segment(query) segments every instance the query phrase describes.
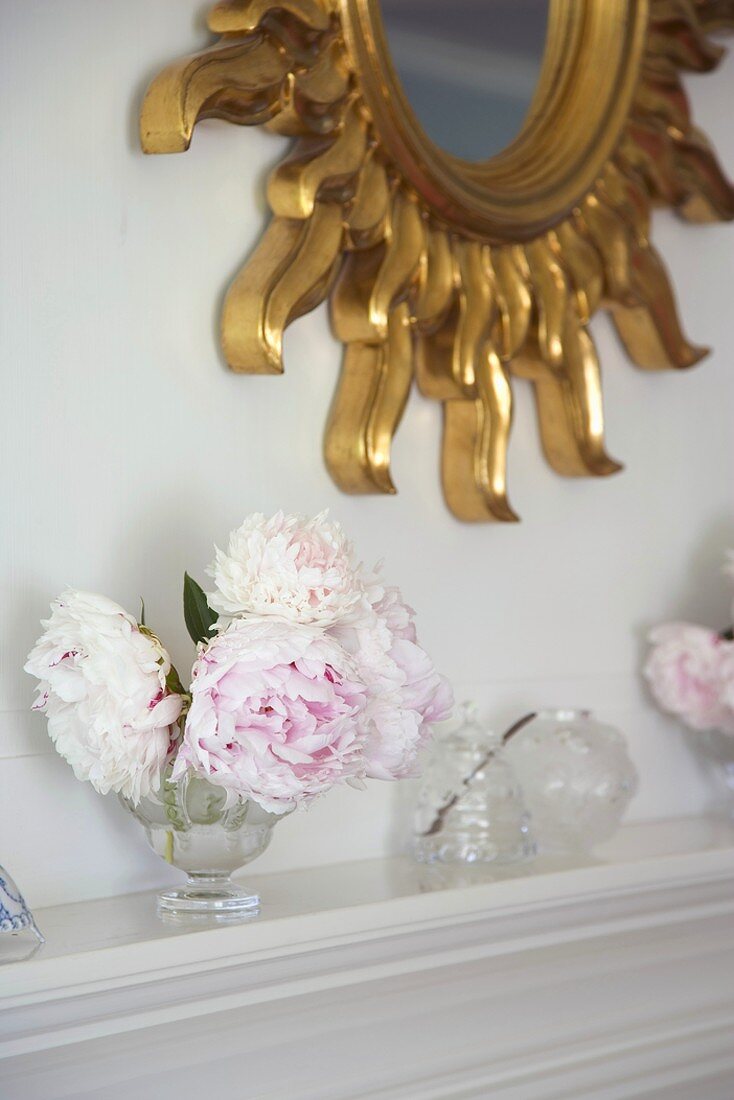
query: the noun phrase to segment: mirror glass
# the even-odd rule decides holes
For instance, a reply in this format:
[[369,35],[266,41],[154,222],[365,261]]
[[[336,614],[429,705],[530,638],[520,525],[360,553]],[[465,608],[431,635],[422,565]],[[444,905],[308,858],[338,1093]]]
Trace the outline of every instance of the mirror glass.
[[550,0],[380,0],[380,7],[393,62],[413,111],[430,138],[445,151],[469,161],[483,161],[500,152],[519,135],[537,85],[545,48]]

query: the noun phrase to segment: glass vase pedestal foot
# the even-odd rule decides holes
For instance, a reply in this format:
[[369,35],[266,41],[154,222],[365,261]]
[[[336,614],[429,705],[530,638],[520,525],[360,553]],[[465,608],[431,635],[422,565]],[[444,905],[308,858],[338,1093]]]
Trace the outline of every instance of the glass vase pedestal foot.
[[236,923],[258,914],[260,907],[260,896],[233,882],[228,875],[218,875],[189,873],[186,886],[161,892],[157,900],[158,915],[165,920],[190,923]]

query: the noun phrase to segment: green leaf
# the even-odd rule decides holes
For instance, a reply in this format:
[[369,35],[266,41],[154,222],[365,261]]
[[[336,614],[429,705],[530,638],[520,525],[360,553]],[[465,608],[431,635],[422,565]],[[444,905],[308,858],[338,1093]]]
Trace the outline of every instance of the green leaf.
[[166,677],[166,687],[168,691],[174,694],[185,695],[185,690],[175,667],[172,664]]
[[145,620],[145,606],[144,599],[141,595],[140,600],[141,608],[139,620],[139,625],[144,626],[146,625]]
[[183,598],[185,624],[192,639],[196,644],[211,639],[211,629],[217,621],[217,616],[208,605],[205,593],[197,582],[185,572]]

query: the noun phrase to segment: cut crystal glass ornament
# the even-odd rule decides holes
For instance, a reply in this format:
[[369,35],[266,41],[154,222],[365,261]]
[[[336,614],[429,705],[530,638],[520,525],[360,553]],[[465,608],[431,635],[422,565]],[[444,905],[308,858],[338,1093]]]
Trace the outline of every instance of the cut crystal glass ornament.
[[618,730],[596,720],[588,710],[561,709],[539,711],[507,739],[505,751],[521,783],[541,852],[588,851],[615,833],[637,788],[637,772],[628,753],[625,740]]
[[35,922],[32,914],[14,881],[5,869],[0,864],[0,964],[26,959],[36,952],[45,941]]
[[500,739],[480,724],[474,704],[465,703],[459,710],[459,726],[436,736],[426,765],[415,816],[414,855],[420,862],[486,862],[513,863],[530,858],[536,853],[521,789],[513,769],[506,756]]

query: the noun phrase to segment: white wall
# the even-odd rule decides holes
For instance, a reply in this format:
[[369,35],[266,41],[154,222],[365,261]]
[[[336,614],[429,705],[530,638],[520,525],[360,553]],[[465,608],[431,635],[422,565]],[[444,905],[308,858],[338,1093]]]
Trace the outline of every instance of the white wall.
[[[394,448],[397,498],[352,498],[338,493],[320,461],[321,431],[341,357],[322,310],[296,323],[285,339],[286,376],[279,378],[238,377],[224,369],[215,338],[222,291],[261,231],[264,175],[286,147],[283,139],[218,123],[201,124],[186,156],[144,158],[136,143],[136,114],[143,88],[162,63],[206,42],[201,0],[46,0],[0,0],[0,73],[2,104],[0,168],[3,502],[2,676],[0,687],[0,854],[35,905],[149,887],[175,875],[148,853],[138,827],[116,804],[81,784],[51,751],[40,717],[28,713],[33,685],[20,669],[51,597],[67,584],[103,591],[134,611],[144,593],[149,621],[164,637],[181,667],[192,658],[179,610],[183,569],[201,576],[213,546],[251,509],[333,510],[368,562],[384,556],[389,575],[418,610],[423,641],[463,696],[474,696],[501,722],[536,703],[588,704],[625,728],[643,777],[632,813],[639,818],[700,812],[712,794],[708,779],[675,724],[656,715],[638,685],[643,630],[661,618],[683,615],[718,626],[727,622],[729,593],[718,569],[726,546],[734,546],[731,445],[734,374],[731,369],[734,226],[691,229],[666,213],[656,217],[656,239],[674,275],[690,336],[716,349],[702,368],[678,376],[639,373],[626,360],[604,317],[593,325],[603,359],[609,450],[628,465],[625,474],[606,481],[563,481],[550,472],[540,455],[530,394],[520,383],[511,453],[511,490],[523,525],[462,527],[444,509],[438,484],[439,407],[414,396]],[[376,855],[397,842],[399,787],[373,784],[368,793],[337,791],[308,813],[282,823],[261,870]],[[734,90],[734,60],[715,75],[689,80],[697,116],[734,170],[734,137],[729,108]]]

